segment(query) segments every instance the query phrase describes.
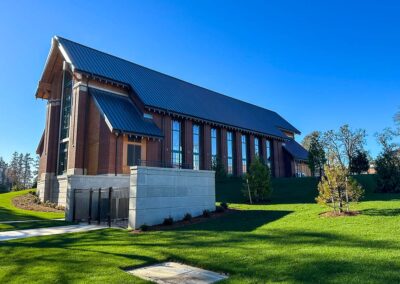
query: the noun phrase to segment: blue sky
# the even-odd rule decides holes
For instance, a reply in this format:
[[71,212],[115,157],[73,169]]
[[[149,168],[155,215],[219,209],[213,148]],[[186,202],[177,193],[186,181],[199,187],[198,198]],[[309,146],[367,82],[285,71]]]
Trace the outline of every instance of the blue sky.
[[8,160],[13,151],[34,152],[44,128],[46,102],[34,99],[34,93],[48,53],[52,36],[59,35],[205,87],[277,111],[303,132],[298,140],[311,131],[335,129],[346,122],[355,128],[364,128],[369,132],[367,148],[374,157],[380,151],[372,134],[393,124],[393,116],[400,106],[400,1],[139,1],[2,1],[0,7],[0,155]]

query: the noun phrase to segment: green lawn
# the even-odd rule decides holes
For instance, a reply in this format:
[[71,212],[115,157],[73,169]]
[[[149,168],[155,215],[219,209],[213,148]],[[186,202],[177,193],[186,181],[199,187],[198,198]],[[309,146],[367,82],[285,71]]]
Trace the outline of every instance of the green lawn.
[[[390,195],[374,194],[370,186],[366,200],[355,206],[363,215],[352,217],[325,218],[317,215],[326,210],[313,202],[315,190],[311,185],[316,183],[311,179],[287,179],[274,181],[275,187],[272,204],[264,205],[252,205],[236,204],[231,206],[241,211],[207,222],[169,231],[132,234],[124,230],[110,229],[86,233],[17,240],[0,243],[0,283],[57,283],[76,282],[109,283],[145,283],[125,273],[123,269],[151,264],[168,260],[173,260],[229,274],[230,278],[223,283],[263,283],[267,282],[310,283],[400,283],[400,195]],[[373,180],[362,181],[370,185]],[[223,190],[220,184],[217,191]],[[233,191],[238,189],[232,186]]]
[[10,221],[33,220],[41,220],[40,222],[22,223],[0,224],[0,231],[4,231],[24,229],[62,225],[67,224],[62,221],[54,221],[48,219],[55,219],[64,218],[64,213],[40,212],[20,209],[13,206],[12,201],[13,198],[22,195],[27,194],[30,190],[24,190],[22,191],[3,193],[0,194],[0,223],[4,221]]

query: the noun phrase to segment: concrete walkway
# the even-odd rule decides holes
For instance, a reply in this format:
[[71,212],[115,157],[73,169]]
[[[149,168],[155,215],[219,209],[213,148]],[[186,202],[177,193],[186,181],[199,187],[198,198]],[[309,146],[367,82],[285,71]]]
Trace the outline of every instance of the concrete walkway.
[[22,230],[10,231],[0,232],[0,241],[6,241],[10,240],[26,238],[44,236],[61,234],[85,232],[89,231],[103,229],[108,227],[104,226],[80,224],[78,224],[80,225],[61,226],[57,227],[43,228],[32,229]]
[[0,224],[6,224],[23,223],[38,222],[55,221],[64,221],[65,219],[66,218],[62,218],[58,219],[43,219],[37,220],[39,219],[29,220],[17,220],[5,221],[1,221]]

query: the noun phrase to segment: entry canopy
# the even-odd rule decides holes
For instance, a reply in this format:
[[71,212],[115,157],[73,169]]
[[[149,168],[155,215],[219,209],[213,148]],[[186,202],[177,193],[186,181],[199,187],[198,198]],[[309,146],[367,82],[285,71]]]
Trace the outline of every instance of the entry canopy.
[[89,88],[89,92],[93,97],[100,112],[101,112],[112,132],[117,132],[141,136],[159,138],[163,137],[162,132],[152,120],[144,117],[139,111],[128,96],[124,96],[93,88]]

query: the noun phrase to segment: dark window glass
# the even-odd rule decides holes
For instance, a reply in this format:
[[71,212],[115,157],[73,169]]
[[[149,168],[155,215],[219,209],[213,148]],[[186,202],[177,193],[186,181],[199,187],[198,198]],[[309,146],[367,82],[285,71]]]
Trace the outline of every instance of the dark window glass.
[[61,140],[62,140],[69,137],[70,118],[71,110],[72,87],[72,77],[70,73],[66,71],[64,74],[63,92],[62,93],[63,96],[62,103],[61,128]]
[[179,121],[173,120],[172,123],[172,165],[175,167],[179,167],[179,169],[182,165],[182,155],[181,134],[181,125]]
[[242,135],[241,137],[242,151],[242,172],[245,173],[247,172],[247,139],[246,135]]
[[58,174],[61,175],[66,172],[67,168],[68,150],[68,142],[63,142],[65,143],[60,143],[59,152],[59,159],[58,170]]
[[228,174],[233,174],[233,136],[232,132],[227,132],[227,145],[228,163]]
[[272,156],[271,141],[270,140],[266,140],[266,152],[267,164],[270,169],[271,167],[272,160]]
[[127,162],[128,166],[135,166],[140,165],[141,155],[141,147],[140,145],[128,144],[127,158]]
[[254,139],[254,143],[255,155],[257,157],[259,157],[259,151],[260,153],[259,148],[259,138],[255,137]]
[[72,75],[68,71],[64,71],[63,81],[62,98],[62,104],[60,124],[60,140],[58,158],[58,174],[62,174],[66,172],[67,168],[68,154],[68,143],[70,124],[71,109],[72,93],[72,83],[73,85]]
[[200,156],[199,158],[200,152],[200,129],[199,125],[193,125],[193,169],[195,170],[199,170],[200,168]]
[[212,165],[214,165],[216,164],[217,154],[217,130],[214,128],[212,128],[211,131],[211,151]]

